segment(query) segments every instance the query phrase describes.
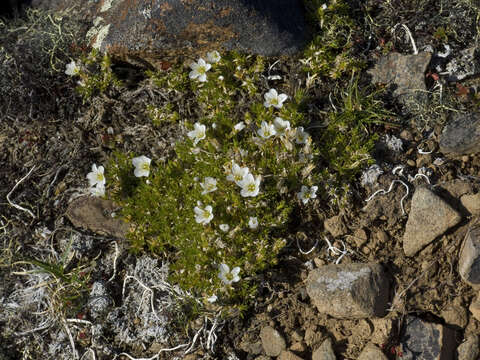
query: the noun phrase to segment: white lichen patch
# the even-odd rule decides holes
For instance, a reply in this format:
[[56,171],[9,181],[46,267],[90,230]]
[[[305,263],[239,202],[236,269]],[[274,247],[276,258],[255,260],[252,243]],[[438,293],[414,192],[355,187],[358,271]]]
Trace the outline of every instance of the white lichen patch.
[[361,185],[364,187],[368,185],[372,185],[376,183],[379,176],[384,173],[382,169],[377,164],[373,164],[373,165],[363,172],[361,176]]
[[319,277],[316,281],[320,284],[325,284],[327,291],[332,292],[339,290],[347,290],[351,288],[354,282],[358,280],[359,278],[367,276],[372,272],[368,267],[360,269],[359,271],[339,271],[336,278],[332,277]]
[[95,42],[92,45],[93,48],[99,50],[101,49],[102,44],[109,32],[109,30],[111,26],[111,24],[109,24],[102,27],[101,27],[96,36]]
[[109,10],[115,3],[120,2],[117,0],[104,0],[102,6],[100,10],[100,12],[104,12]]

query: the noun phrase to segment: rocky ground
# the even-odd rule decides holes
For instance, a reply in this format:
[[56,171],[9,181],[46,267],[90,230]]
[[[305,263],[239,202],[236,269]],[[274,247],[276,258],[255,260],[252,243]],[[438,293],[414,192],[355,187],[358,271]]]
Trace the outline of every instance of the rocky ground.
[[[28,21],[49,34],[63,28],[59,41],[45,40],[42,46],[69,49],[50,57],[30,49],[38,39],[31,32],[9,31],[3,22],[0,52],[4,74],[0,92],[0,331],[0,359],[269,359],[292,360],[371,359],[474,360],[479,358],[480,306],[480,126],[478,82],[480,71],[477,23],[480,10],[475,2],[401,1],[380,2],[371,0],[364,7],[351,2],[369,20],[361,21],[357,52],[369,65],[361,81],[392,86],[385,97],[388,108],[401,121],[376,127],[379,138],[372,156],[377,164],[366,168],[353,185],[350,205],[340,209],[319,201],[310,217],[294,219],[289,240],[276,266],[263,273],[256,300],[242,316],[219,318],[215,306],[194,322],[186,324],[180,320],[194,305],[186,292],[167,281],[168,265],[148,254],[136,256],[128,252],[124,223],[115,216],[119,209],[113,203],[89,196],[85,177],[93,163],[107,163],[112,151],[147,153],[159,158],[173,156],[173,143],[184,136],[184,129],[177,122],[155,127],[144,112],[148,104],[178,103],[179,118],[192,116],[187,97],[181,90],[159,88],[137,67],[120,62],[112,66],[126,81],[128,87],[83,102],[74,89],[75,83],[62,72],[70,58],[81,53],[72,40],[85,24],[53,17]],[[284,81],[305,80],[295,57],[268,58]],[[318,84],[311,106],[334,112],[336,106],[328,101],[328,84]],[[59,69],[45,75],[36,71],[51,66]],[[313,139],[323,130],[312,126]]]

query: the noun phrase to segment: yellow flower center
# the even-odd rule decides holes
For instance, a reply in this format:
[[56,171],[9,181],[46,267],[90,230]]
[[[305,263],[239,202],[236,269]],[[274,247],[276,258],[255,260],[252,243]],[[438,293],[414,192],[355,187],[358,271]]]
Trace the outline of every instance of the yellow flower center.
[[247,188],[249,192],[254,192],[256,189],[256,185],[253,183],[252,183],[248,185]]
[[104,175],[101,173],[97,173],[97,180],[99,181],[103,181],[104,179]]
[[208,218],[210,216],[210,212],[206,210],[203,210],[203,216],[204,218]]
[[205,74],[206,72],[206,67],[204,66],[200,66],[197,68],[197,72],[201,75]]
[[149,171],[149,166],[151,166],[147,163],[143,163],[141,166],[142,169],[148,171]]

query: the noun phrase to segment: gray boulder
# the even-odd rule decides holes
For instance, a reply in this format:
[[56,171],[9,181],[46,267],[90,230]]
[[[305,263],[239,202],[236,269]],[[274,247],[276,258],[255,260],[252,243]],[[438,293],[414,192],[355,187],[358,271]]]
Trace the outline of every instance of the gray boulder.
[[466,114],[457,114],[453,115],[444,128],[441,135],[439,144],[440,146],[440,151],[445,154],[449,154],[457,156],[467,154],[474,154],[480,152],[480,113],[468,113]]
[[460,252],[459,265],[459,272],[463,280],[472,286],[478,288],[480,285],[480,227],[477,227],[470,230],[465,238],[463,245]]
[[337,318],[352,318],[350,319],[373,317],[380,317],[385,315],[389,294],[389,283],[381,265],[373,263],[353,263],[355,264],[326,265],[311,271],[306,281],[306,290],[311,299],[312,303],[316,306],[319,312],[330,315]]

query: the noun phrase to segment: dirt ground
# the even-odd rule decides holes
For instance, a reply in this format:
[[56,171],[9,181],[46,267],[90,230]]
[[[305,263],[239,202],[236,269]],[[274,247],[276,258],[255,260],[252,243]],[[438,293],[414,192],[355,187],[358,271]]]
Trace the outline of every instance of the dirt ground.
[[[458,261],[461,244],[468,230],[479,220],[465,212],[458,200],[462,194],[480,192],[480,154],[460,157],[446,157],[439,152],[439,138],[446,118],[453,111],[435,108],[436,90],[430,84],[432,103],[421,115],[398,115],[403,119],[400,126],[379,126],[376,130],[381,137],[373,156],[386,171],[372,187],[354,184],[351,205],[340,210],[323,203],[308,217],[292,218],[292,230],[278,264],[264,273],[254,305],[243,315],[221,323],[216,332],[214,353],[205,348],[207,336],[194,347],[188,359],[254,359],[262,353],[258,333],[268,324],[282,333],[289,349],[306,360],[327,336],[332,338],[337,359],[356,359],[367,342],[378,344],[390,359],[396,359],[403,320],[410,314],[454,328],[458,344],[468,335],[480,333],[480,324],[467,310],[476,293],[458,274]],[[154,126],[144,112],[148,104],[162,105],[171,102],[178,104],[180,118],[191,116],[186,95],[174,90],[159,89],[137,69],[128,69],[135,79],[127,89],[115,90],[85,102],[74,92],[75,83],[61,72],[39,75],[36,70],[47,64],[35,60],[41,55],[32,50],[21,53],[35,38],[16,38],[11,34],[4,38],[16,41],[14,46],[0,40],[0,51],[10,51],[11,57],[2,57],[2,70],[8,71],[0,92],[0,308],[0,359],[69,359],[71,343],[70,337],[60,338],[61,318],[72,319],[72,338],[83,359],[90,359],[88,352],[95,340],[103,350],[97,353],[97,359],[111,359],[125,351],[139,358],[153,356],[161,346],[151,342],[149,348],[119,338],[114,329],[97,337],[81,321],[94,321],[75,301],[84,290],[58,289],[53,278],[32,278],[32,259],[63,262],[65,275],[78,270],[90,271],[87,288],[97,281],[108,281],[115,262],[116,280],[108,282],[113,304],[120,306],[124,298],[122,279],[134,269],[137,259],[128,252],[128,245],[110,237],[75,228],[65,215],[70,201],[87,193],[85,176],[93,163],[106,164],[113,151],[147,153],[157,158],[173,156],[173,144],[185,134],[179,124]],[[430,45],[440,52],[447,41],[455,52],[477,45],[477,28],[472,26],[476,4],[459,0],[449,10],[441,9],[442,1],[420,1],[421,5],[399,0],[384,2],[371,0],[357,11],[368,9],[372,22],[365,22],[358,52],[369,62],[385,49],[381,44],[390,44],[388,51],[411,52],[409,41],[392,35],[391,28],[398,23],[405,23],[411,30],[419,48]],[[319,314],[307,296],[304,282],[310,269],[332,263],[338,258],[328,252],[325,236],[338,248],[348,250],[341,262],[379,262],[384,266],[392,284],[390,308],[386,317],[378,319],[342,320]],[[426,183],[423,177],[408,181],[423,167],[430,169],[429,178],[435,190],[463,215],[463,221],[415,256],[406,258],[401,245],[414,188]],[[478,78],[473,76],[458,84],[443,82],[444,97],[450,99],[456,111],[476,111],[475,95]],[[211,328],[212,321],[200,319],[198,323],[171,335],[167,342],[171,348],[189,342],[205,323]],[[44,296],[54,290],[72,295],[67,312],[60,317]],[[299,78],[297,59],[281,59],[282,75],[290,79]],[[327,85],[320,85],[313,98],[315,105],[328,109]],[[402,201],[407,189],[398,182],[390,193],[364,201],[378,189],[388,189],[393,179],[403,179],[410,194]],[[334,237],[324,229],[323,221],[338,215],[337,222],[342,234]],[[385,134],[403,139],[403,151],[387,151]],[[159,354],[159,359],[184,359],[184,348]],[[397,165],[405,165],[404,177],[393,175],[391,171]],[[401,106],[387,95],[387,106],[395,112]],[[66,63],[71,53],[60,54],[58,64]],[[122,76],[125,63],[113,67]],[[62,302],[67,297],[53,297],[53,302]],[[299,245],[304,251],[316,247],[310,254],[302,254]],[[434,163],[437,158],[445,159],[441,166]],[[70,259],[62,258],[65,253],[74,253]],[[466,95],[460,91],[464,88],[473,89]],[[419,154],[419,147],[431,154]],[[448,30],[445,39],[440,27]],[[45,294],[32,291],[45,288]],[[65,45],[71,40],[66,34]]]

